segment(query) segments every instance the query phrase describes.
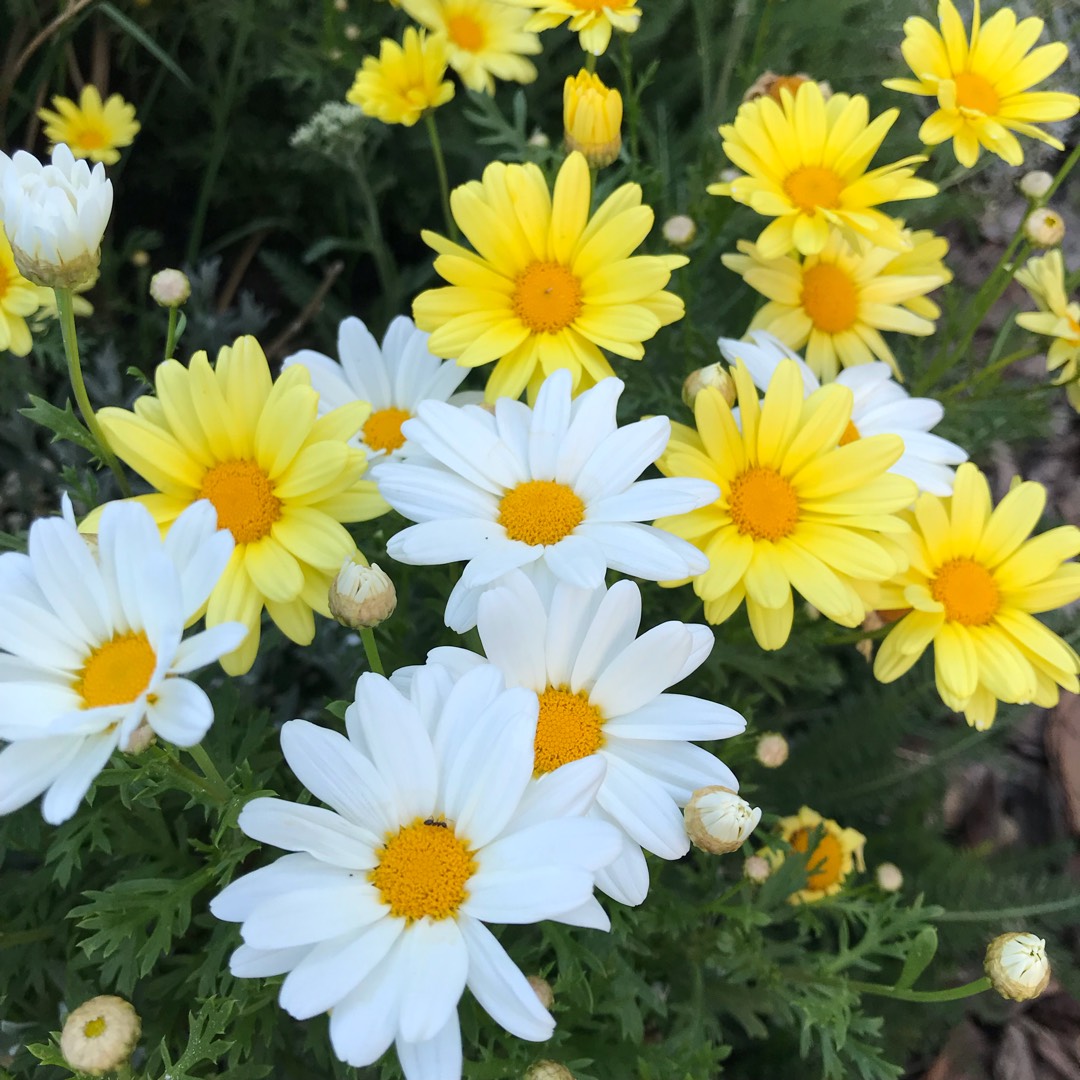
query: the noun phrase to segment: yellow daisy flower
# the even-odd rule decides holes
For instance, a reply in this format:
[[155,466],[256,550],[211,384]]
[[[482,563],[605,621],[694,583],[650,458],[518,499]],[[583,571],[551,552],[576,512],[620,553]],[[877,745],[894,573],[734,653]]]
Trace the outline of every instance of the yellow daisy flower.
[[1055,383],[1067,383],[1067,393],[1072,406],[1080,412],[1080,302],[1068,300],[1065,288],[1065,276],[1063,259],[1060,250],[1052,250],[1043,256],[1030,259],[1021,271],[1016,273],[1015,280],[1027,290],[1040,311],[1020,313],[1016,319],[1017,325],[1034,333],[1054,338],[1047,352],[1047,368],[1049,372],[1059,371]]
[[[318,397],[305,367],[293,364],[273,382],[265,355],[255,338],[247,336],[220,350],[214,368],[202,350],[194,355],[187,369],[174,359],[159,365],[155,374],[155,394],[138,397],[133,411],[104,407],[97,415],[112,449],[157,491],[137,498],[165,529],[193,502],[205,497],[216,507],[219,527],[231,531],[236,545],[232,558],[209,599],[206,611],[207,626],[238,620],[250,628],[243,646],[220,661],[229,674],[241,674],[251,667],[258,649],[261,613],[263,606],[285,635],[299,644],[310,644],[314,634],[313,610],[328,617],[328,586],[356,546],[341,522],[366,521],[389,510],[372,481],[361,479],[367,467],[364,451],[348,445],[368,416],[370,405],[357,401],[317,418]],[[92,532],[100,507],[83,524]]]
[[526,26],[530,30],[541,31],[554,28],[569,20],[569,29],[579,35],[579,43],[584,51],[597,56],[602,55],[609,46],[613,28],[629,34],[637,31],[642,12],[636,0],[505,0],[510,4],[538,9]]
[[738,360],[735,371],[740,423],[718,389],[704,388],[693,401],[697,430],[673,423],[671,440],[657,464],[663,475],[709,479],[720,487],[720,498],[705,508],[657,520],[654,524],[696,545],[710,560],[710,569],[692,580],[710,623],[723,623],[745,600],[751,627],[761,648],[780,649],[789,637],[793,615],[792,587],[827,617],[848,627],[860,624],[868,608],[860,590],[893,578],[906,564],[904,552],[891,538],[910,529],[896,514],[913,502],[918,488],[910,479],[886,472],[904,452],[901,437],[889,434],[861,437],[851,427],[853,393],[846,387],[832,383],[807,396],[797,363],[785,359],[777,367],[761,404],[746,364]]
[[7,351],[19,357],[26,356],[31,350],[32,340],[27,318],[33,315],[39,307],[39,288],[21,275],[16,266],[9,241],[0,221],[0,353]]
[[1029,136],[1062,150],[1063,144],[1033,124],[1068,119],[1080,111],[1080,98],[1070,93],[1030,92],[1029,88],[1047,78],[1067,59],[1068,47],[1058,41],[1030,51],[1044,28],[1042,19],[1031,17],[1018,22],[1011,8],[1001,8],[981,26],[979,0],[975,0],[970,42],[960,15],[952,0],[938,0],[940,32],[921,16],[907,19],[904,25],[903,56],[917,78],[885,80],[885,87],[903,92],[937,98],[939,108],[924,121],[918,137],[927,145],[936,145],[952,138],[955,157],[966,168],[974,165],[983,146],[1015,167],[1023,163],[1023,151],[1012,131]]
[[771,259],[764,257],[759,246],[742,240],[737,244],[741,254],[724,254],[721,261],[769,300],[753,317],[749,329],[766,329],[795,351],[805,349],[805,361],[824,382],[835,378],[840,368],[880,360],[888,363],[899,378],[895,356],[880,331],[895,331],[920,336],[932,335],[939,310],[925,295],[953,279],[941,260],[948,242],[928,231],[899,233],[909,248],[898,253],[855,235],[850,244],[840,231],[833,228],[821,252],[802,258],[790,253]]
[[488,402],[504,396],[517,398],[527,386],[532,399],[546,375],[562,367],[572,371],[574,394],[615,373],[600,348],[634,360],[644,357],[642,342],[685,314],[681,299],[664,290],[672,271],[689,261],[681,255],[630,257],[654,224],[653,210],[641,204],[641,187],[636,184],[621,185],[590,217],[591,177],[585,158],[576,152],[566,157],[551,193],[541,170],[535,164],[490,163],[480,180],[457,187],[450,198],[453,216],[476,253],[429,231],[422,238],[438,253],[434,267],[451,285],[423,292],[413,303],[417,327],[430,333],[431,352],[470,368],[497,361],[485,390]]
[[[823,818],[817,811],[803,805],[797,815],[781,818],[778,826],[782,839],[796,852],[802,853],[808,850],[812,836],[820,829],[821,834],[807,861],[807,885],[789,898],[792,903],[815,902],[840,891],[846,878],[857,868],[861,872],[865,870],[863,852],[867,838],[855,829],[841,827],[835,820]],[[760,853],[769,860],[774,869],[784,862],[785,852],[766,847]]]
[[947,707],[964,713],[969,724],[983,731],[993,723],[998,701],[1052,706],[1058,702],[1058,685],[1075,693],[1079,690],[1080,659],[1071,647],[1033,616],[1080,599],[1080,564],[1065,561],[1080,553],[1080,529],[1065,525],[1029,539],[1044,510],[1046,494],[1042,484],[1021,482],[993,509],[987,480],[972,463],[959,466],[951,499],[922,493],[912,512],[911,559],[909,569],[883,589],[882,607],[909,610],[880,645],[873,672],[881,682],[892,682],[908,671],[933,642],[937,688]]
[[54,145],[63,143],[69,146],[75,158],[85,158],[108,165],[114,165],[120,158],[119,148],[130,145],[141,126],[135,118],[135,108],[118,94],[112,94],[103,102],[99,92],[95,86],[88,84],[83,87],[78,104],[66,97],[54,96],[52,100],[54,110],[43,108],[37,114],[45,123],[44,134]]
[[893,108],[869,122],[868,101],[863,95],[834,94],[826,101],[818,84],[810,81],[800,84],[795,94],[781,89],[781,105],[767,95],[741,105],[733,124],[720,127],[725,154],[745,175],[728,182],[709,185],[709,193],[728,196],[775,220],[761,232],[756,242],[764,258],[777,258],[794,249],[805,255],[819,253],[827,243],[831,224],[865,235],[879,245],[897,250],[903,247],[899,224],[875,207],[885,202],[930,197],[938,191],[932,183],[914,177],[914,166],[926,158],[915,155],[867,172],[867,167],[900,112]]
[[379,57],[366,57],[346,97],[347,101],[359,107],[361,111],[384,122],[413,126],[428,111],[448,102],[455,94],[454,84],[444,78],[447,66],[447,52],[445,39],[438,35],[429,36],[413,27],[405,29],[402,46],[389,39],[381,40]]
[[527,14],[500,0],[401,0],[401,6],[415,20],[446,39],[449,63],[469,89],[494,94],[495,78],[529,84],[537,78],[537,69],[525,56],[541,53],[539,37],[525,29]]

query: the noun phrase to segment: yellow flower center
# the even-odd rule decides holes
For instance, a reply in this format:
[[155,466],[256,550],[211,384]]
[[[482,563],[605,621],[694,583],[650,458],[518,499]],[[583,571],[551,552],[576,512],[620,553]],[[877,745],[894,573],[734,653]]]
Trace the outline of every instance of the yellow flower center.
[[820,263],[803,271],[802,280],[801,306],[817,330],[830,334],[837,334],[848,330],[857,322],[859,311],[859,293],[854,282],[848,274],[835,265],[827,263]]
[[571,533],[584,520],[584,502],[570,487],[554,481],[533,480],[524,482],[506,493],[501,500],[498,521],[505,529],[508,537],[532,545],[553,545]]
[[451,16],[447,20],[447,34],[452,43],[469,52],[478,52],[483,49],[485,42],[485,29],[481,22],[469,14],[460,14]]
[[833,170],[817,166],[803,166],[787,176],[783,183],[784,190],[792,201],[805,212],[812,213],[819,208],[836,209],[840,204],[840,196],[845,186],[843,181]]
[[281,502],[274,494],[271,482],[264,470],[254,461],[238,459],[215,464],[204,476],[198,497],[209,499],[217,511],[218,527],[229,530],[237,543],[252,543],[269,534],[273,525],[282,515]]
[[589,703],[587,692],[573,693],[565,687],[548,687],[539,697],[540,706],[534,746],[534,775],[540,776],[571,762],[595,753],[604,745],[603,718],[597,708]]
[[88,1038],[96,1038],[104,1034],[107,1026],[104,1017],[100,1016],[89,1021],[84,1025],[83,1032],[84,1036]]
[[400,448],[406,441],[401,429],[402,424],[412,416],[409,412],[395,407],[390,407],[372,413],[363,426],[363,442],[373,450],[389,452]]
[[418,819],[389,837],[379,854],[379,864],[370,874],[370,880],[380,892],[382,901],[389,906],[393,915],[411,921],[423,918],[444,919],[454,915],[467,898],[466,884],[478,867],[472,852],[444,820]]
[[849,421],[839,441],[839,446],[844,446],[854,442],[860,439],[861,435],[857,427],[853,421]]
[[606,8],[612,8],[624,6],[623,0],[572,0],[572,2],[578,10],[587,11],[600,11]]
[[[808,871],[807,888],[816,891],[825,890],[841,881],[843,876],[843,850],[839,840],[831,835],[825,834],[820,840],[809,857],[807,865]],[[802,828],[795,832],[788,841],[793,850],[801,853],[807,850],[812,829]]]
[[968,626],[982,626],[992,621],[1000,606],[1000,592],[991,572],[981,564],[968,557],[960,557],[948,561],[939,568],[931,586],[932,597],[944,605],[947,619]]
[[529,265],[516,279],[516,287],[512,297],[513,308],[518,318],[534,333],[557,333],[572,323],[582,311],[582,289],[580,279],[560,263],[536,261]]
[[90,151],[102,148],[109,142],[108,133],[96,126],[89,125],[77,130],[74,134],[74,141],[79,148]]
[[92,651],[80,673],[73,689],[82,697],[84,709],[134,702],[146,689],[155,669],[157,658],[143,631],[119,634]]
[[731,485],[729,500],[730,515],[739,532],[759,540],[777,541],[793,532],[799,517],[799,505],[795,491],[791,484],[773,469],[761,466],[754,466],[736,476]]
[[988,116],[996,115],[1000,104],[1000,98],[989,81],[982,75],[974,73],[960,73],[955,76],[957,106],[980,111]]

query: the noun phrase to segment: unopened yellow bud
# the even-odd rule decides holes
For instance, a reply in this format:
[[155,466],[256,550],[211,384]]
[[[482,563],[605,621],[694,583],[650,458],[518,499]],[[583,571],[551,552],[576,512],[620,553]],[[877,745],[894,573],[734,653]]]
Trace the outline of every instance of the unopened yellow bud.
[[621,150],[621,129],[623,105],[620,93],[604,84],[597,75],[582,69],[577,76],[567,78],[564,87],[564,126],[567,151],[580,151],[593,168],[605,167],[616,160]]
[[1022,1001],[1037,997],[1046,989],[1051,977],[1051,967],[1045,949],[1045,941],[1030,933],[1013,932],[1000,935],[991,942],[986,952],[985,969],[995,988],[1003,997],[1017,1001]]
[[328,602],[331,613],[336,620],[343,625],[354,629],[371,628],[380,624],[392,614],[396,606],[396,591],[390,578],[375,564],[369,566],[347,559],[330,587]]
[[141,1021],[131,1004],[122,998],[111,995],[102,995],[91,999],[71,1012],[65,1020],[60,1039],[60,1050],[70,1067],[76,1071],[95,1076],[116,1070],[130,1059],[141,1033]]
[[737,396],[734,381],[726,368],[718,362],[692,372],[684,380],[682,391],[682,399],[688,408],[693,409],[695,400],[700,392],[708,387],[718,390],[730,408],[734,406]]

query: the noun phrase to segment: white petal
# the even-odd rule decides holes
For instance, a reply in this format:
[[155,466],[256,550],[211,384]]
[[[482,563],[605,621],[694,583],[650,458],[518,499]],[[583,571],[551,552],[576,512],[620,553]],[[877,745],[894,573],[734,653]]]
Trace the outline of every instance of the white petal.
[[238,978],[256,978],[276,976],[288,972],[300,962],[311,950],[311,946],[302,946],[286,949],[264,950],[257,949],[242,943],[230,956],[229,971]]
[[589,871],[567,867],[539,867],[487,872],[481,868],[469,882],[469,896],[460,910],[474,918],[487,922],[523,924],[554,917],[562,912],[581,905],[592,894],[593,876]]
[[619,716],[644,706],[676,681],[694,645],[694,639],[684,624],[672,621],[653,628],[629,644],[607,664],[589,693],[590,703],[599,708],[605,717]]
[[624,386],[620,379],[606,378],[573,400],[571,422],[559,454],[555,478],[558,482],[572,485],[595,451],[609,435],[616,431],[616,406]]
[[410,1043],[424,1042],[435,1037],[451,1015],[456,1015],[457,1006],[465,988],[470,957],[456,920],[451,918],[435,920],[425,917],[412,923],[402,937],[395,954],[404,971],[398,1033],[399,1040]]
[[85,642],[50,611],[21,597],[8,594],[4,599],[4,613],[0,623],[0,648],[15,655],[51,668],[75,672],[82,668],[90,650]]
[[295,853],[282,856],[269,865],[245,874],[231,882],[210,903],[210,910],[218,919],[231,922],[242,922],[261,904],[285,893],[346,884],[351,880],[350,871],[321,862],[306,853]]
[[595,870],[613,861],[622,847],[618,829],[601,820],[585,817],[578,817],[545,821],[505,834],[477,854],[481,869],[495,871],[509,870],[533,866],[565,864]]
[[499,517],[499,498],[452,473],[406,462],[388,462],[381,465],[372,473],[384,498],[401,514],[415,522],[425,522],[446,519],[477,518],[493,522]]
[[662,516],[685,513],[706,506],[719,499],[720,489],[710,481],[691,478],[663,478],[638,481],[625,490],[598,500],[588,506],[586,517],[589,521],[602,522],[651,521]]
[[545,617],[546,635],[541,652],[546,658],[546,685],[558,687],[570,685],[574,665],[589,639],[591,624],[607,593],[607,589],[602,585],[594,589],[580,589],[559,581],[556,586],[548,603],[548,613]]
[[357,875],[352,881],[341,884],[288,892],[264,901],[242,922],[241,933],[244,941],[256,948],[271,949],[313,944],[361,929],[387,917],[389,910],[377,897],[376,891],[363,876]]
[[[611,929],[610,917],[594,896],[582,905],[567,912],[561,913],[554,921],[577,927],[599,930],[605,932]],[[620,858],[622,850],[620,846]]]
[[399,1036],[396,1045],[398,1057],[406,1080],[460,1080],[463,1064],[459,1019],[456,1009],[433,1038],[424,1042],[410,1043]]
[[238,622],[227,622],[205,629],[183,640],[177,648],[171,669],[174,674],[187,674],[216,661],[222,656],[238,647],[242,643],[248,632],[246,625]]
[[407,421],[402,430],[408,439],[415,442],[449,469],[496,496],[528,479],[521,463],[505,444],[469,409],[459,409],[441,402],[427,401],[418,406],[418,420]]
[[353,1066],[363,1066],[373,1063],[387,1050],[396,1035],[403,973],[401,964],[397,962],[396,950],[392,950],[365,981],[335,1006],[330,1019],[330,1036],[334,1051],[340,1059]]
[[466,519],[448,519],[420,523],[407,528],[391,537],[387,543],[387,553],[399,562],[416,565],[434,565],[443,563],[470,560],[487,553],[493,548],[514,545],[527,549],[528,545],[506,539],[503,527],[492,520]]
[[571,414],[571,392],[569,372],[562,378],[562,373],[566,369],[560,369],[542,382],[534,407],[529,435],[529,470],[533,480],[552,480],[555,476],[560,449],[566,436]]
[[199,611],[223,573],[235,546],[232,535],[227,529],[217,530],[217,512],[210,502],[204,499],[191,504],[171,525],[164,541],[164,550],[175,565],[180,576],[183,614],[186,622]]
[[602,585],[608,565],[602,546],[586,533],[579,531],[565,537],[554,545],[544,549],[544,561],[551,572],[561,581],[578,588],[592,589]]
[[83,744],[67,762],[62,770],[51,783],[42,804],[42,816],[48,824],[58,825],[73,816],[93,781],[104,767],[116,746],[117,741],[115,732],[103,735],[90,737],[83,740]]
[[182,678],[169,678],[163,681],[155,693],[156,701],[146,709],[146,719],[152,729],[165,740],[181,747],[190,747],[200,742],[210,727],[214,719],[212,703],[204,691],[194,683]]
[[499,579],[517,569],[540,559],[548,549],[535,545],[530,545],[523,542],[496,538],[486,543],[471,560],[463,572],[461,580],[463,587],[491,586]]
[[604,753],[608,763],[607,777],[597,797],[599,805],[637,843],[647,850],[665,859],[679,858],[689,850],[683,815],[664,786],[643,771],[626,763],[618,755]]
[[297,804],[274,798],[260,797],[246,803],[239,817],[238,825],[245,834],[252,838],[286,850],[307,852],[321,861],[350,869],[368,870],[377,864],[367,833],[332,811],[316,807]]
[[628,488],[648,466],[657,460],[666,447],[670,437],[670,420],[665,416],[654,416],[647,419],[626,425],[607,436],[586,461],[571,486],[587,505]]
[[37,738],[46,734],[53,719],[71,711],[80,711],[81,699],[70,686],[49,678],[46,671],[32,681],[5,681],[4,676],[3,661],[24,667],[18,674],[37,674],[32,667],[15,658],[0,654],[0,739],[15,741],[26,738]]
[[646,524],[590,522],[586,521],[578,527],[576,535],[586,536],[598,543],[603,551],[608,567],[619,572],[654,581],[678,580],[704,573],[709,567],[708,559],[701,551],[686,541],[662,530]]
[[24,806],[46,790],[76,756],[85,740],[80,736],[66,738],[60,737],[17,743],[0,750],[0,814],[9,813]]
[[606,762],[600,754],[590,756],[564,765],[529,785],[508,828],[519,830],[540,822],[583,815],[592,807],[606,772]]
[[574,693],[591,689],[597,679],[611,661],[635,639],[641,619],[641,595],[637,584],[627,581],[619,581],[606,591],[586,632],[572,669],[570,688]]
[[684,806],[694,791],[702,787],[718,785],[737,791],[739,787],[738,780],[729,768],[713,754],[702,748],[684,741],[661,742],[653,741],[646,743],[623,739],[610,735],[603,754],[618,758],[653,778],[664,786],[677,805]]
[[607,895],[619,902],[631,906],[636,906],[643,902],[647,895],[649,887],[649,870],[642,850],[629,836],[625,836],[622,853],[613,863],[596,873],[596,886]]
[[678,740],[711,741],[742,733],[746,726],[746,719],[727,706],[691,696],[663,693],[636,709],[607,721],[605,725],[605,735],[627,739],[648,740]]
[[481,598],[478,607],[478,629],[487,659],[502,672],[508,686],[526,687],[541,693],[546,687],[546,666],[544,660],[544,641],[547,629],[547,615],[539,596],[529,579],[516,570],[501,587],[487,590]]

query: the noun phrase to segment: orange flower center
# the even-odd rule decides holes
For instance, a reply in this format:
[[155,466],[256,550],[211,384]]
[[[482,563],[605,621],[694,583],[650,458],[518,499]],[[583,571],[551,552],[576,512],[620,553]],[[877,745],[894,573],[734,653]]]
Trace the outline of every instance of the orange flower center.
[[802,280],[801,306],[816,329],[828,334],[837,334],[848,330],[857,322],[859,311],[859,293],[853,280],[847,273],[835,265],[827,263],[819,263],[803,271]]
[[[843,877],[843,849],[838,839],[826,833],[814,848],[807,861],[807,888],[811,890],[822,891],[840,882]],[[801,853],[807,850],[812,829],[802,828],[795,832],[788,841],[793,850]]]
[[565,764],[594,754],[604,745],[603,718],[597,708],[589,703],[587,692],[573,693],[565,687],[548,687],[539,697],[540,708],[534,744],[534,774],[539,776],[552,771]]
[[11,278],[2,262],[0,262],[0,301],[6,295]]
[[783,183],[784,190],[792,201],[805,212],[812,214],[817,208],[834,209],[840,205],[840,196],[844,188],[844,182],[833,170],[817,166],[803,166],[787,176]]
[[801,85],[809,80],[799,75],[778,75],[769,87],[767,94],[778,103],[782,103],[781,92],[785,88],[794,96]]
[[583,11],[601,11],[607,8],[617,8],[625,6],[624,0],[572,0],[572,2],[577,9]]
[[441,920],[454,915],[467,898],[466,884],[478,867],[472,852],[444,820],[418,819],[389,838],[379,853],[379,864],[370,874],[370,880],[380,892],[382,901],[390,907],[392,915],[412,921],[427,917]]
[[778,541],[793,531],[799,519],[799,505],[795,491],[791,484],[773,469],[761,466],[754,466],[736,476],[731,485],[729,500],[730,515],[739,532],[756,540]]
[[957,106],[980,111],[988,116],[996,116],[1000,103],[999,96],[989,81],[983,75],[972,73],[960,73],[955,76]]
[[203,479],[199,497],[209,499],[217,511],[218,527],[230,530],[236,543],[252,543],[269,534],[273,525],[281,516],[281,502],[274,494],[273,487],[265,471],[254,461],[239,459],[219,463],[208,470]]
[[362,431],[364,443],[373,450],[389,452],[400,448],[406,441],[401,429],[403,423],[411,417],[410,412],[394,407],[390,407],[372,413],[363,426]]
[[854,442],[860,439],[861,435],[857,427],[853,421],[849,421],[839,441],[839,446],[844,446]]
[[104,131],[97,127],[86,126],[75,133],[75,143],[84,150],[96,150],[106,145],[109,141]]
[[552,481],[526,481],[507,492],[501,500],[498,521],[505,529],[508,537],[532,545],[553,545],[571,533],[584,520],[584,504],[579,496],[568,486]]
[[558,262],[532,262],[517,278],[512,302],[515,315],[534,333],[557,333],[573,323],[582,310],[582,287],[579,278]]
[[447,19],[447,33],[449,38],[454,44],[467,51],[475,53],[481,51],[485,44],[485,30],[483,24],[470,14],[459,14],[451,16]]
[[932,596],[944,606],[947,619],[968,626],[980,626],[990,624],[1000,607],[1000,592],[991,572],[981,564],[968,557],[960,557],[948,561],[939,568],[931,586]]
[[82,697],[84,709],[121,704],[128,704],[136,700],[148,687],[158,659],[143,631],[119,634],[92,651],[78,677],[74,690]]

